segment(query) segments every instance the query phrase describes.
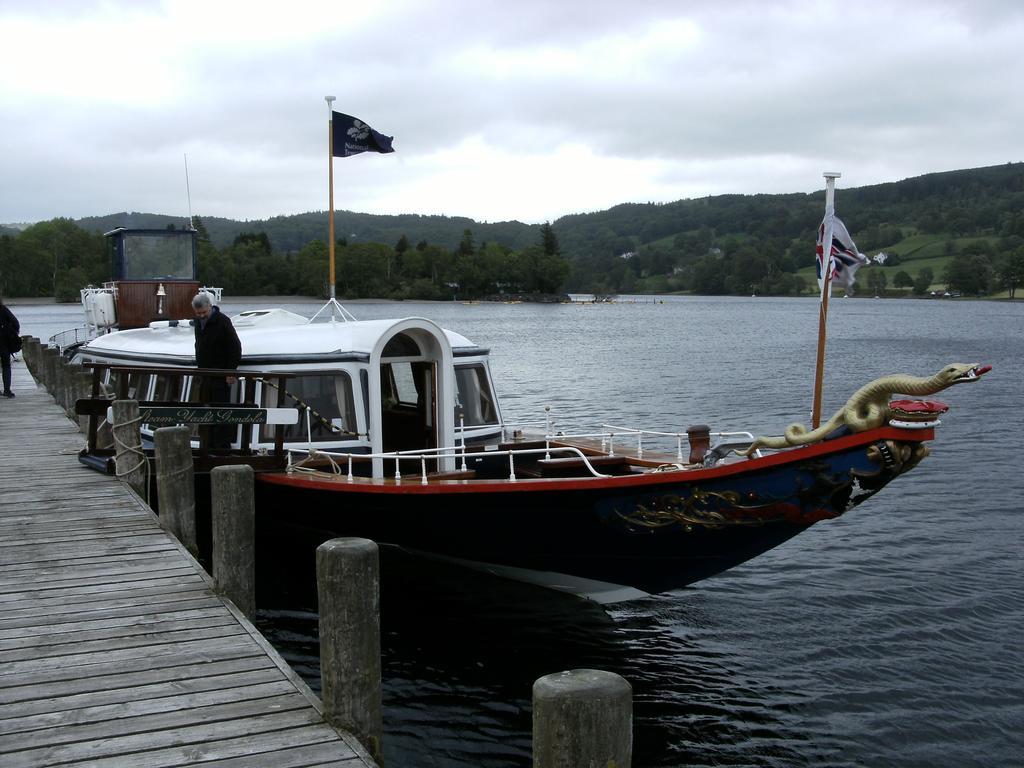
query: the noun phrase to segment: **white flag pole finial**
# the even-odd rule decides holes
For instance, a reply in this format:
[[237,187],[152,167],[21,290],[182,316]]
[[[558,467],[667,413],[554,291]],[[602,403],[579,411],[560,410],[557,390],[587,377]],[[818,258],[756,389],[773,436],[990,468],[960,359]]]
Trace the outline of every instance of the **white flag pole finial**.
[[834,213],[834,203],[835,179],[840,178],[842,173],[833,171],[826,171],[823,173],[826,183],[826,200],[825,209],[826,215],[830,213]]

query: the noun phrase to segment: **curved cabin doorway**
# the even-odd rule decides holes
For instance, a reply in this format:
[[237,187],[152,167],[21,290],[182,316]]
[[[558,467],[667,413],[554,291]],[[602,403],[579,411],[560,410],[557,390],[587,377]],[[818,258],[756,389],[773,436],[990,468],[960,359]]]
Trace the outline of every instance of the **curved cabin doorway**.
[[[372,454],[435,449],[442,451],[441,456],[431,461],[429,468],[446,471],[454,467],[455,428],[454,424],[455,390],[453,352],[444,330],[431,321],[421,318],[408,318],[396,321],[381,329],[370,354],[366,394],[369,437]],[[384,478],[384,458],[374,457],[372,462],[374,478]],[[419,471],[422,465],[415,459],[408,459],[401,468],[403,472]],[[394,472],[393,460],[388,459],[388,477]]]
[[437,361],[427,358],[414,338],[405,333],[398,333],[389,340],[382,353],[380,365],[382,449],[386,452],[417,450],[437,447]]

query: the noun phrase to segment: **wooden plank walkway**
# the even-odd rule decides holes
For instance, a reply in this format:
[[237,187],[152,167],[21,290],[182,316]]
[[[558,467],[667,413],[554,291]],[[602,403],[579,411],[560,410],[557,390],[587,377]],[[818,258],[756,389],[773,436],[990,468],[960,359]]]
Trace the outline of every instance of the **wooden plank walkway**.
[[371,766],[375,764],[354,738],[325,723],[319,700],[232,604],[215,595],[205,572],[174,538],[165,533],[145,503],[116,480],[80,466],[75,455],[85,440],[20,362],[14,364],[14,399],[0,399],[0,763],[5,768],[71,766],[152,768],[184,765],[291,768],[301,766]]

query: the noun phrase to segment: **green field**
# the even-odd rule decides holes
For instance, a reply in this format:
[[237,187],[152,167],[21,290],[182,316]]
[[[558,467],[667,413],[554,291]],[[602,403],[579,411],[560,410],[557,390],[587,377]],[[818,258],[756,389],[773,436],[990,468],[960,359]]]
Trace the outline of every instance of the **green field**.
[[[893,266],[881,266],[874,263],[858,271],[855,289],[862,295],[867,289],[867,270],[881,270],[887,278],[887,295],[913,295],[910,288],[897,289],[894,285],[895,274],[903,270],[915,279],[922,269],[930,268],[934,276],[929,291],[944,292],[946,288],[944,277],[945,270],[952,257],[969,244],[986,240],[990,242],[995,238],[980,238],[976,237],[956,238],[940,235],[928,235],[914,234],[889,247],[881,249],[885,252],[900,256],[900,264]],[[816,282],[816,270],[812,260],[810,266],[802,268],[796,273],[813,286]],[[994,296],[1007,296],[1006,291]],[[835,289],[840,295],[843,289]],[[812,251],[809,259],[813,258]]]

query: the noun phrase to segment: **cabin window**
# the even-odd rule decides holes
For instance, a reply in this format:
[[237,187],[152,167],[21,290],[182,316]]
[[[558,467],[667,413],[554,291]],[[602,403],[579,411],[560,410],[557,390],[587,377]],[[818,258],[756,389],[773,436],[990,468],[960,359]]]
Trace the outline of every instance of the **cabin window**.
[[147,374],[129,373],[122,371],[110,371],[109,378],[109,386],[114,395],[115,399],[126,399],[139,401],[148,400],[149,386],[152,377]]
[[[202,394],[202,377],[188,377],[188,389],[187,396],[181,399],[185,402],[192,403],[197,405],[204,404]],[[241,380],[236,377],[236,381],[230,387],[228,402],[233,403],[240,402]]]
[[110,399],[117,399],[116,390],[116,380],[112,371],[105,369],[100,374],[100,378],[99,397]]
[[181,391],[182,377],[177,375],[156,375],[153,400],[161,402],[179,402],[181,395]]
[[408,335],[404,333],[399,333],[392,337],[388,342],[382,352],[382,357],[388,358],[405,357],[421,357],[422,353],[416,341]]
[[455,409],[455,423],[459,424],[460,410],[464,425],[468,427],[497,423],[498,417],[485,368],[482,364],[455,366],[455,373],[457,385]]
[[134,399],[138,401],[144,401],[149,400],[150,386],[153,377],[150,374],[132,375],[129,385],[129,399]]
[[144,234],[124,234],[123,239],[123,272],[121,278],[127,280],[160,278],[171,279],[193,279],[193,250],[192,238],[181,236],[177,233],[164,235],[151,233]]
[[414,407],[418,404],[419,397],[411,362],[395,362],[388,365],[391,371],[390,381],[386,381],[385,385],[390,384],[388,395],[399,404]]
[[[358,430],[356,421],[351,379],[345,371],[332,374],[301,376],[284,380],[286,391],[283,407],[300,409],[298,424],[282,426],[285,442],[307,442],[310,438],[315,442],[323,442],[356,439]],[[264,384],[263,403],[269,407],[276,407],[277,401],[276,389]],[[274,441],[276,427],[264,427],[263,442]]]
[[122,381],[125,380],[125,374],[117,371],[109,370],[107,376],[106,383],[114,399],[123,399],[123,395],[127,393],[127,382],[122,384]]

